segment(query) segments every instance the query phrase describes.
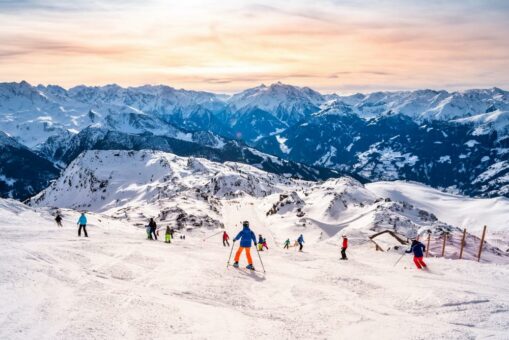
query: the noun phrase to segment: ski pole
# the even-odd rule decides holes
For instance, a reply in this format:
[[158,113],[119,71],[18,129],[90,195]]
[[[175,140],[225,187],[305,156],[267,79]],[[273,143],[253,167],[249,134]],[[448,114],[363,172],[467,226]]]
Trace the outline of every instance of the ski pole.
[[224,231],[220,231],[216,233],[203,239],[203,241],[204,241],[210,238],[219,234],[223,232]]
[[235,241],[235,239],[232,243],[231,251],[229,257],[227,264],[227,269],[230,264],[231,257],[233,252]]
[[257,253],[259,257],[259,259],[263,269],[263,272],[266,273],[263,263],[262,259],[261,258],[260,254],[258,250],[258,247],[255,246]]
[[401,256],[394,265],[394,268],[406,254],[406,252],[401,255]]

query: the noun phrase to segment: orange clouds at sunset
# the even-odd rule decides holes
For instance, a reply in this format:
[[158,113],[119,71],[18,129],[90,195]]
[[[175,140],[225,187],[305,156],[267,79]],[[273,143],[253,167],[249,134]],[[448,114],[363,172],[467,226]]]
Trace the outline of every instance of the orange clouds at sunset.
[[354,92],[384,89],[489,87],[494,86],[507,87],[509,80],[509,49],[507,37],[509,6],[501,1],[312,1],[273,2],[229,1],[191,1],[183,3],[171,1],[124,2],[116,1],[71,2],[67,5],[59,1],[0,1],[0,19],[2,23],[0,34],[0,81],[19,81],[24,79],[32,83],[55,83],[65,86],[115,83],[131,85],[164,83],[176,87],[231,92],[264,82],[282,81],[298,85],[306,85],[324,91]]

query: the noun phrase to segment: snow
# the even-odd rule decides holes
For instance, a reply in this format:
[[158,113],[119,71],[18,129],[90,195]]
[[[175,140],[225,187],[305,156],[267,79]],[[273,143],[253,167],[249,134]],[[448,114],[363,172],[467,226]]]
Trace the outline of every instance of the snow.
[[471,148],[478,144],[481,144],[478,141],[474,140],[470,140],[464,143],[464,144]]
[[[89,213],[89,238],[76,238],[77,211],[62,209],[64,228],[57,228],[48,208],[29,208],[16,201],[0,200],[0,246],[2,250],[0,288],[0,338],[11,339],[117,339],[161,339],[176,338],[209,339],[268,338],[316,339],[345,338],[376,339],[429,339],[505,338],[509,322],[508,265],[427,258],[430,272],[420,272],[413,268],[410,255],[394,266],[400,255],[396,252],[375,252],[374,247],[355,236],[350,236],[349,261],[339,262],[339,237],[322,239],[305,230],[268,220],[257,198],[225,200],[221,211],[228,233],[233,237],[240,228],[239,219],[248,219],[256,232],[267,236],[270,250],[260,253],[267,273],[263,275],[259,257],[253,253],[258,272],[250,273],[225,267],[231,249],[222,246],[220,234],[203,242],[203,238],[217,231],[186,231],[186,241],[175,238],[172,244],[145,240],[145,231],[128,220],[113,218],[107,214]],[[295,239],[302,231],[306,240],[305,253],[299,253],[293,248],[283,251],[281,234]],[[350,187],[351,182],[343,180],[323,183],[323,188],[333,185]]]
[[7,186],[12,186],[16,183],[16,179],[6,177],[5,175],[1,174],[0,175],[0,182],[4,182]]
[[289,154],[291,150],[285,143],[287,140],[287,139],[280,136],[281,135],[275,135],[276,139],[279,144],[280,151],[286,154]]
[[[0,273],[0,339],[7,339],[141,339],[189,338],[194,339],[331,339],[340,337],[365,339],[476,338],[504,339],[509,325],[509,257],[506,252],[509,210],[509,199],[482,200],[447,194],[416,183],[386,182],[364,185],[348,177],[312,182],[291,179],[265,172],[248,165],[228,162],[221,164],[198,158],[179,157],[169,153],[143,150],[139,151],[88,151],[80,155],[51,186],[30,201],[31,208],[17,201],[0,199]],[[204,241],[206,237],[225,230],[233,237],[239,231],[241,220],[249,220],[253,231],[266,237],[270,250],[259,253],[266,270],[264,275],[257,253],[252,253],[258,272],[252,273],[225,267],[231,249],[222,246],[220,234]],[[421,272],[414,268],[410,255],[395,265],[403,249],[376,252],[368,237],[383,230],[393,230],[404,239],[432,232],[431,257],[425,259],[431,270]],[[171,225],[187,236],[185,241],[175,237],[172,244],[146,240],[145,226],[149,217],[155,217],[160,229]],[[479,240],[477,236],[483,224],[489,225],[488,238],[481,263],[474,260]],[[89,238],[77,238],[75,224],[82,210],[87,210]],[[293,242],[301,233],[305,237],[304,253],[281,249],[287,237]],[[463,261],[457,260],[459,227],[468,227],[467,244]],[[349,237],[348,261],[339,261],[340,236],[344,233]],[[436,257],[440,252],[440,234],[443,230],[451,233],[445,258]],[[55,227],[53,207],[58,207],[64,218],[64,228]]]
[[444,156],[441,156],[438,161],[440,163],[451,163],[451,157],[448,155]]
[[401,200],[418,206],[436,215],[438,219],[450,224],[463,228],[467,228],[468,231],[479,235],[484,225],[488,225],[488,239],[496,240],[496,242],[503,241],[508,248],[509,224],[509,199],[500,197],[487,199],[475,198],[470,198],[454,194],[446,193],[440,191],[415,182],[395,181],[391,182],[378,182],[367,184],[366,187],[371,191],[382,197],[389,197],[394,200]]

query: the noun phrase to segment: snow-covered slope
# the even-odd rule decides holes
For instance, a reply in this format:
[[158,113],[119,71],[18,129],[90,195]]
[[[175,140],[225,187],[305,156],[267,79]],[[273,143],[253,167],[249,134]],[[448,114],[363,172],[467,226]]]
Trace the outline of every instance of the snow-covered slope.
[[[227,218],[234,215],[229,209],[229,200],[237,200],[242,204],[253,204],[257,207],[251,213],[260,224],[277,226],[271,230],[273,240],[281,243],[290,235],[305,231],[311,244],[336,237],[341,232],[347,232],[367,242],[369,236],[381,231],[390,230],[399,233],[405,238],[420,235],[425,237],[429,231],[437,241],[445,232],[451,234],[451,258],[459,246],[452,241],[460,235],[462,229],[452,223],[447,223],[431,214],[417,202],[393,200],[373,192],[352,178],[344,177],[319,183],[292,179],[262,171],[251,166],[237,163],[215,163],[202,159],[179,157],[166,152],[143,151],[89,151],[82,154],[72,162],[59,179],[30,200],[30,205],[60,207],[96,211],[142,225],[148,216],[158,216],[162,221],[190,230],[203,227],[212,228],[239,222]],[[501,250],[490,245],[486,246],[488,254],[505,256],[504,243]],[[466,258],[472,258],[476,255],[473,244],[466,252]],[[491,255],[487,255],[486,259],[492,261]],[[239,220],[246,217],[238,216]]]
[[316,112],[325,99],[321,94],[307,87],[304,88],[283,84],[279,82],[269,86],[261,85],[257,87],[245,90],[230,97],[227,102],[232,112],[246,112],[253,109],[258,109],[269,113],[273,115],[280,121],[287,126],[292,125],[306,117],[311,113]]
[[[67,132],[76,133],[89,126],[93,125],[128,133],[137,133],[150,132],[154,134],[167,135],[176,138],[185,138],[185,134],[170,123],[179,123],[180,127],[199,128],[208,128],[192,125],[193,120],[206,122],[205,111],[211,115],[224,107],[223,101],[211,93],[180,90],[165,86],[145,86],[133,88],[123,88],[116,85],[109,85],[101,87],[92,87],[80,86],[67,90],[57,86],[33,86],[24,81],[20,83],[0,83],[0,117],[1,129],[29,147],[34,147],[44,142],[48,137],[57,136]],[[184,120],[191,124],[185,127]]]
[[509,199],[503,197],[487,199],[476,199],[442,192],[415,182],[392,181],[394,182],[376,182],[367,184],[366,187],[377,195],[383,197],[389,197],[394,200],[408,202],[418,206],[434,214],[441,220],[456,226],[469,229],[469,231],[480,234],[485,224],[488,228],[488,233],[494,238],[499,238],[506,241],[509,237]]
[[[351,228],[347,228],[350,238],[349,261],[339,261],[339,241],[337,237],[320,239],[311,226],[290,226],[284,222],[302,202],[292,194],[281,200],[278,194],[266,196],[272,201],[280,202],[277,213],[266,219],[264,203],[259,201],[259,192],[253,192],[253,196],[239,196],[222,201],[221,213],[226,230],[231,236],[237,233],[240,219],[250,219],[254,231],[267,237],[270,249],[260,253],[266,271],[264,275],[258,255],[253,254],[257,272],[252,273],[225,267],[231,249],[221,246],[221,234],[213,236],[217,229],[182,228],[171,244],[145,240],[145,229],[137,227],[138,222],[157,214],[153,202],[139,207],[136,215],[125,211],[131,218],[88,212],[88,238],[77,239],[75,224],[80,212],[61,208],[64,221],[61,229],[53,221],[54,210],[46,207],[29,208],[16,201],[0,199],[0,245],[2,252],[0,263],[0,338],[5,339],[163,339],[172,338],[195,339],[234,339],[245,338],[268,339],[331,339],[339,337],[366,339],[458,339],[480,338],[505,339],[509,322],[508,264],[498,263],[478,263],[474,261],[453,261],[440,258],[425,258],[431,270],[417,272],[408,255],[397,264],[400,252],[378,252]],[[371,201],[372,193],[345,178],[312,188],[300,183],[317,206],[309,209],[319,213],[361,209],[360,203]],[[303,254],[293,248],[282,250],[282,236],[293,238],[304,233],[306,243]],[[188,166],[181,165],[181,171],[207,172],[202,163]],[[156,174],[154,159],[148,156],[145,160],[149,173]],[[330,198],[343,192],[332,210],[327,208]],[[157,222],[163,229],[174,222],[159,216]],[[202,208],[193,201],[184,206],[185,210]],[[141,182],[132,182],[131,193],[138,187],[142,193]],[[285,189],[288,183],[276,182],[274,189]],[[357,228],[370,219],[359,215]],[[359,203],[341,208],[342,200]],[[322,194],[329,192],[326,205],[321,202]],[[323,231],[337,227],[321,223]],[[178,180],[193,185],[191,178]],[[178,239],[183,232],[186,240]]]
[[389,92],[377,92],[369,94],[358,94],[350,96],[338,96],[338,99],[352,106],[355,112],[363,117],[370,118],[389,113],[399,113],[407,115],[419,121],[440,120],[450,121],[454,119],[467,117],[496,110],[509,110],[509,92],[496,88],[490,89],[476,89],[454,92],[428,90]]

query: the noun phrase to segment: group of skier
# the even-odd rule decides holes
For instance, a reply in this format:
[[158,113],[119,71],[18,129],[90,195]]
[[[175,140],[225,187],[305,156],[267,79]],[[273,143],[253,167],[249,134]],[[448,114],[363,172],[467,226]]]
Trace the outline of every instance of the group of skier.
[[[253,264],[250,250],[253,243],[259,252],[265,249],[269,249],[265,238],[260,233],[257,241],[255,234],[250,228],[248,220],[242,223],[243,228],[233,240],[234,243],[240,240],[240,245],[235,255],[233,266],[238,267],[241,254],[245,251],[248,264],[247,269],[255,270]],[[418,269],[428,268],[423,259],[426,249],[425,245],[416,239],[411,242],[411,247],[405,253],[414,253],[414,263]],[[147,239],[153,240],[157,240],[157,224],[153,218],[150,218],[148,225],[146,227]],[[87,228],[87,218],[84,212],[82,212],[77,222],[78,228],[78,236],[79,238],[83,229],[84,237],[88,237]],[[346,234],[342,234],[341,255],[340,260],[348,260],[346,253],[348,246],[348,239]],[[170,243],[174,237],[175,230],[167,225],[165,233],[165,243]],[[305,242],[302,233],[295,242],[294,246],[298,246],[301,253]],[[224,231],[222,236],[223,246],[230,246],[228,233]],[[58,227],[62,227],[62,216],[58,211],[55,218]],[[289,249],[290,245],[289,237],[284,243],[284,249]],[[185,239],[184,234],[179,237]]]
[[[299,251],[301,252],[303,251],[304,241],[303,235],[301,234],[295,242],[293,246],[294,247],[299,247]],[[290,247],[290,239],[288,238],[284,243],[283,249],[289,249]]]
[[[157,224],[154,219],[155,218],[150,218],[148,225],[146,226],[147,238],[149,240],[158,240],[157,236],[158,236],[159,231],[161,228],[158,229]],[[164,242],[167,243],[171,243],[171,242],[174,238],[174,234],[176,233],[175,229],[169,226],[166,226],[165,231],[165,238]],[[185,239],[185,235],[180,235],[179,238],[181,239]]]
[[[85,212],[82,212],[79,217],[77,222],[78,230],[78,237],[81,237],[81,233],[82,229],[85,237],[88,237],[87,228],[86,230],[87,222],[87,218],[85,214]],[[54,219],[58,227],[63,227],[62,220],[63,222],[63,218],[60,212],[57,211],[56,215]]]

